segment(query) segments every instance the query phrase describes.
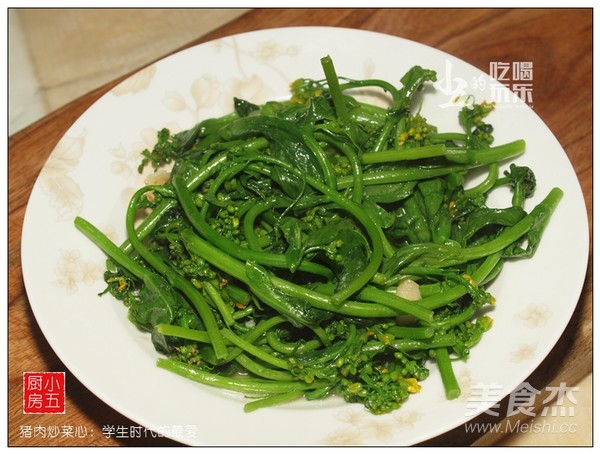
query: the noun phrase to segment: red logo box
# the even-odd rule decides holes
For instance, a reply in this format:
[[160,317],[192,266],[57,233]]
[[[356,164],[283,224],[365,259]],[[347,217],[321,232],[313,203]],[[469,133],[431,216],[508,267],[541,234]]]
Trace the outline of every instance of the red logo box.
[[65,372],[23,372],[23,414],[65,414]]

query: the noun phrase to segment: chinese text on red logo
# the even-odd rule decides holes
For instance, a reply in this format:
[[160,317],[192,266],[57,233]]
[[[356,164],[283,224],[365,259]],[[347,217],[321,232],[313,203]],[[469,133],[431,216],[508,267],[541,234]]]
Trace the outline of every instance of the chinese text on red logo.
[[23,414],[65,414],[65,372],[23,372]]

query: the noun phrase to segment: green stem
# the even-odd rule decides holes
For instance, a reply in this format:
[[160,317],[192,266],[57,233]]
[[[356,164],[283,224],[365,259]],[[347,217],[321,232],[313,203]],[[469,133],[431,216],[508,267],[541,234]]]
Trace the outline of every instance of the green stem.
[[[432,310],[445,306],[457,300],[468,293],[468,289],[466,285],[458,284],[458,285],[419,300],[419,304],[423,307]],[[473,280],[476,284],[479,284],[485,280],[489,273],[493,271],[502,257],[502,251],[498,251],[495,253],[489,255],[471,276]]]
[[[455,165],[435,166],[414,166],[382,171],[378,170],[363,173],[363,185],[370,185],[405,182],[443,176],[453,173],[459,173],[496,162],[513,158],[522,154],[525,149],[525,141],[519,140],[503,145],[483,150],[448,149],[445,155]],[[353,182],[352,176],[338,177],[338,191],[352,186]],[[366,159],[377,159],[375,157]]]
[[383,259],[384,253],[384,246],[381,229],[377,226],[368,214],[356,203],[330,188],[321,182],[307,175],[303,175],[294,167],[277,159],[266,156],[256,156],[254,159],[258,161],[263,161],[278,165],[286,169],[297,176],[303,177],[308,184],[329,198],[330,201],[336,204],[353,216],[361,223],[370,239],[372,249],[369,263],[355,279],[348,285],[332,295],[331,300],[337,304],[341,304],[364,286],[376,274]]
[[110,258],[133,274],[133,275],[142,281],[148,272],[147,268],[144,267],[134,260],[124,251],[116,245],[105,235],[91,223],[78,215],[74,220],[75,227],[81,232],[105,253]]
[[256,378],[239,378],[227,377],[211,373],[196,366],[169,359],[159,358],[156,366],[182,376],[193,381],[201,383],[219,388],[242,393],[246,395],[265,396],[276,394],[283,394],[295,391],[303,391],[321,388],[328,384],[316,381],[310,384],[298,381],[273,381]]
[[285,360],[274,356],[242,338],[238,336],[230,330],[224,329],[222,332],[223,337],[234,345],[251,355],[264,362],[280,369],[287,370],[291,368],[289,363]]
[[393,294],[387,292],[373,287],[367,286],[359,292],[358,297],[363,300],[368,301],[375,302],[388,307],[402,314],[411,315],[419,320],[426,322],[430,322],[433,321],[433,312],[430,310],[423,307],[416,302],[410,301]]
[[[364,186],[372,185],[407,182],[411,181],[427,179],[435,177],[444,176],[453,173],[466,172],[469,168],[463,165],[452,165],[450,166],[427,167],[421,166],[409,167],[405,167],[392,170],[382,170],[363,172],[362,181]],[[354,181],[352,176],[344,176],[338,178],[338,182],[337,187],[339,191],[353,186]]]
[[468,197],[472,197],[478,194],[484,194],[493,188],[497,180],[499,173],[499,164],[495,162],[488,165],[488,175],[482,182],[475,186],[464,190],[464,196],[468,198]]
[[337,76],[333,62],[330,56],[326,56],[321,59],[321,63],[327,82],[332,99],[336,114],[342,125],[346,127],[350,124],[350,117],[340,85],[338,76]]
[[482,245],[469,247],[464,250],[463,261],[470,261],[502,250],[525,236],[531,229],[540,225],[545,225],[556,208],[562,198],[563,194],[562,190],[558,188],[553,188],[543,200],[528,214],[520,221],[516,224],[507,228],[496,238]]
[[[340,150],[343,153],[350,163],[352,170],[353,183],[352,188],[352,194],[351,196],[353,201],[358,204],[362,203],[364,188],[363,190],[362,175],[363,172],[360,159],[357,153],[350,144],[347,144],[340,140],[338,140],[328,133],[320,133],[315,135],[320,139],[324,141]],[[337,190],[337,181],[335,186],[332,188]]]
[[[273,328],[281,324],[286,322],[285,318],[278,316],[274,316],[270,318],[262,320],[248,332],[240,336],[245,342],[252,344],[262,337]],[[225,362],[229,362],[236,359],[238,355],[243,354],[243,349],[237,346],[231,349]]]
[[[311,290],[271,274],[271,282],[278,290],[307,302],[313,307],[339,314],[360,317],[371,318],[395,316],[399,312],[378,304],[357,302],[348,300],[341,304],[334,304],[330,296]],[[190,230],[184,230],[181,234],[183,240],[190,251],[204,259],[209,263],[234,277],[245,284],[250,285],[246,272],[246,264],[226,254]]]
[[475,150],[467,148],[448,148],[445,156],[448,160],[466,165],[475,166],[487,165],[496,162],[517,157],[524,153],[526,145],[524,140],[517,140],[512,142],[506,143],[498,146]]
[[186,175],[186,186],[190,191],[194,191],[194,190],[218,171],[220,167],[224,165],[228,161],[228,157],[226,153],[222,153],[216,157],[204,166],[202,166],[200,170],[194,174],[190,175]]
[[286,393],[267,397],[255,400],[244,405],[244,411],[247,413],[263,408],[272,407],[277,405],[281,405],[287,403],[297,400],[302,397],[306,393],[303,390],[293,391]]
[[436,330],[445,331],[451,328],[467,321],[471,320],[475,314],[477,309],[475,305],[471,304],[460,312],[442,320],[433,322],[429,326]]
[[151,251],[146,247],[138,236],[135,227],[135,220],[138,209],[140,197],[144,197],[150,187],[139,188],[131,199],[126,215],[126,227],[129,239],[133,247],[139,255],[174,287],[182,291],[197,310],[208,332],[214,350],[216,358],[220,360],[225,358],[228,352],[222,337],[216,320],[209,306],[200,293],[191,283],[176,272],[156,254]]
[[340,89],[341,91],[357,88],[377,87],[390,94],[394,100],[396,98],[399,96],[399,91],[395,86],[388,82],[383,80],[377,79],[364,79],[360,80],[351,80],[340,84]]
[[432,337],[435,331],[433,327],[429,326],[397,326],[391,326],[385,330],[386,334],[390,334],[397,338],[405,339],[418,340],[427,339]]
[[315,138],[311,128],[304,127],[302,130],[302,136],[305,144],[313,153],[317,159],[324,177],[324,181],[327,186],[333,190],[335,190],[337,185],[335,173],[331,164],[325,152]]
[[452,400],[457,398],[461,395],[461,390],[454,372],[447,347],[435,348],[435,358],[441,377],[447,399]]
[[312,339],[307,341],[287,342],[282,341],[273,330],[266,333],[266,338],[267,342],[274,350],[284,354],[289,355],[315,350],[323,345],[321,341],[316,339]]
[[373,164],[408,161],[446,156],[445,155],[447,151],[445,146],[442,144],[434,144],[436,145],[431,145],[413,148],[389,150],[377,152],[364,153],[361,157],[361,162],[364,164]]
[[202,285],[204,289],[211,299],[215,305],[221,316],[226,326],[231,326],[235,324],[235,321],[232,315],[232,312],[223,299],[220,292],[213,286],[213,284],[207,281],[203,281]]
[[257,251],[262,251],[262,244],[255,232],[255,224],[256,218],[266,211],[277,205],[278,205],[278,199],[273,198],[269,200],[255,203],[246,213],[243,219],[242,224],[245,239],[250,249]]
[[468,136],[464,133],[452,132],[447,132],[445,133],[439,133],[432,135],[430,139],[435,142],[442,142],[451,141],[466,142]]
[[[194,197],[187,187],[182,177],[178,175],[173,175],[172,182],[180,203],[186,215],[196,230],[201,233],[212,243],[220,249],[241,260],[254,262],[263,265],[289,269],[291,265],[291,261],[283,254],[275,254],[242,247],[234,242],[224,237],[212,228],[198,209],[194,201]],[[302,260],[297,270],[313,273],[327,277],[331,277],[331,270],[321,265]],[[203,213],[207,209],[203,207]],[[239,165],[240,168],[245,166]]]
[[207,332],[200,330],[192,329],[175,325],[171,325],[162,323],[156,325],[155,328],[159,334],[161,334],[164,336],[175,337],[183,339],[191,340],[203,343],[210,344],[210,338]]
[[429,340],[400,339],[396,339],[391,342],[391,347],[399,351],[408,352],[422,350],[429,350],[433,349],[446,348],[456,344],[456,339],[454,335],[448,334],[441,334],[443,335],[436,336]]
[[[156,208],[154,208],[150,214],[144,218],[137,228],[137,233],[140,239],[146,238],[154,229],[162,217],[171,209],[177,205],[177,201],[169,198],[167,199],[163,199]],[[122,243],[120,247],[127,255],[133,252],[133,247],[128,239]]]
[[297,379],[294,376],[288,372],[286,372],[269,368],[253,360],[243,353],[236,357],[235,361],[247,371],[259,377],[275,381],[293,381]]

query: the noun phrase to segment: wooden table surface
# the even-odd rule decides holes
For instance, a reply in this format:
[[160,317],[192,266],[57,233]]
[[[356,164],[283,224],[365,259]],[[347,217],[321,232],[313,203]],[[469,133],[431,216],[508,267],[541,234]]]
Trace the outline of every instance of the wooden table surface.
[[[289,26],[337,26],[376,31],[413,40],[438,48],[470,63],[488,74],[490,62],[532,62],[534,71],[533,84],[533,108],[553,132],[567,153],[580,181],[586,201],[591,233],[592,168],[592,9],[475,9],[471,10],[441,9],[338,9],[257,9],[188,44],[193,45],[234,34],[253,30]],[[107,425],[129,427],[137,425],[113,410],[96,397],[69,373],[45,340],[31,312],[21,273],[20,237],[26,205],[34,183],[44,163],[60,138],[82,113],[119,81],[115,81],[89,93],[10,137],[8,144],[8,330],[8,446],[159,446],[174,446],[174,441],[149,435],[138,437],[107,437],[103,431]],[[575,313],[565,333],[549,356],[527,381],[537,389],[561,382],[575,383],[592,372],[591,333],[592,277],[588,271],[582,295]],[[63,415],[23,415],[22,373],[26,371],[65,371],[67,375],[67,413]],[[502,434],[469,434],[460,427],[423,445],[495,445]],[[27,437],[23,429],[33,426],[78,428],[78,436]],[[478,420],[489,420],[485,414]]]

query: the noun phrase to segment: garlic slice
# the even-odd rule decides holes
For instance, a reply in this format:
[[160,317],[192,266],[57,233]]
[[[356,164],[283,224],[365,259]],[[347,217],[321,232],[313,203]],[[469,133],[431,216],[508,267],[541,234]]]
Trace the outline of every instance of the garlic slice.
[[396,295],[410,301],[416,301],[422,298],[419,284],[411,279],[407,278],[407,279],[402,280],[396,289]]

